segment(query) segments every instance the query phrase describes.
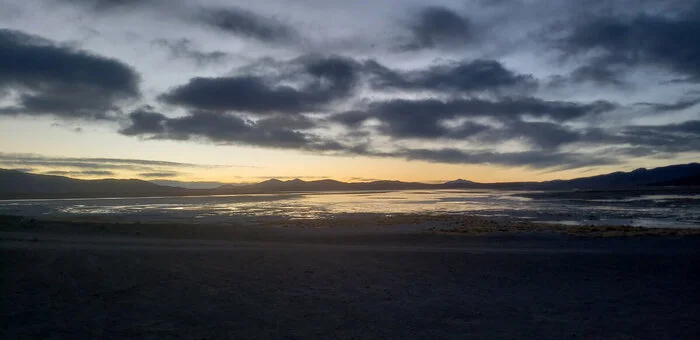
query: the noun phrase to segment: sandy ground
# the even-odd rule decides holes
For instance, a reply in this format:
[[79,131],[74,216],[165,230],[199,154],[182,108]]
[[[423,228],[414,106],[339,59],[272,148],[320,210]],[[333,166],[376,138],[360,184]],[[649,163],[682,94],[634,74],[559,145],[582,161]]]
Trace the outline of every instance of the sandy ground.
[[77,338],[229,339],[345,338],[394,339],[418,338],[635,339],[696,339],[700,333],[700,240],[695,236],[579,237],[575,234],[546,232],[526,233],[503,232],[500,224],[493,234],[441,232],[451,226],[440,220],[382,220],[370,227],[357,227],[368,221],[336,221],[338,229],[321,228],[313,223],[267,223],[243,226],[119,225],[106,223],[24,222],[19,226],[6,219],[0,224],[1,310],[0,339]]

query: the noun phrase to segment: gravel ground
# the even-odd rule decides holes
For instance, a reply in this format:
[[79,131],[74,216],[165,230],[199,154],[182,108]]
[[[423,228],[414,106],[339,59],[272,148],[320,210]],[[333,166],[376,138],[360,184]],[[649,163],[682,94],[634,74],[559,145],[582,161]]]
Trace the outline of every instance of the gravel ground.
[[85,233],[83,225],[68,233],[69,224],[60,232],[34,231],[0,231],[1,339],[99,338],[208,339],[368,338],[373,339],[441,338],[614,339],[691,339],[700,336],[700,241],[698,237],[641,237],[583,238],[557,234],[500,234],[477,236],[425,232],[422,228],[347,229],[320,232],[315,228],[237,229],[228,240],[219,240],[220,234],[197,240],[169,235],[160,227],[161,238],[154,233]]

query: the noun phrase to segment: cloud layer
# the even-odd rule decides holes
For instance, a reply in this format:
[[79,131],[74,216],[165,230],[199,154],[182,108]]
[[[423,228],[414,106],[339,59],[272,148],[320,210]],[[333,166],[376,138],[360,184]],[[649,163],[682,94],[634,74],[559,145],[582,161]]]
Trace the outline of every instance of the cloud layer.
[[140,93],[138,88],[139,76],[132,68],[120,61],[91,54],[87,52],[61,46],[51,41],[35,36],[12,30],[0,30],[0,94],[13,94],[18,98],[11,104],[0,108],[0,114],[21,115],[54,115],[68,118],[77,117],[104,118],[120,100],[138,97]]
[[[604,1],[579,2],[572,0],[445,2],[440,7],[427,1],[402,2],[391,0],[356,5],[333,1],[321,5],[311,0],[287,4],[283,11],[276,0],[237,8],[220,1],[173,1],[166,6],[156,1],[65,0],[53,5],[57,15],[79,15],[86,18],[73,32],[90,32],[79,43],[30,23],[24,33],[18,20],[10,29],[0,29],[0,117],[40,116],[85,121],[103,120],[119,134],[144,140],[167,140],[293,150],[314,154],[380,157],[455,164],[487,164],[565,169],[634,162],[636,158],[672,158],[685,153],[700,153],[700,90],[700,1],[663,3],[629,0],[614,4]],[[154,164],[99,162],[100,167],[89,167],[93,162],[72,159],[50,160],[17,157],[4,160],[5,165],[35,167],[52,161],[82,171],[110,171],[109,166],[130,166],[144,177],[172,177],[176,173],[152,169]],[[108,25],[112,19],[129,23],[118,28]]]

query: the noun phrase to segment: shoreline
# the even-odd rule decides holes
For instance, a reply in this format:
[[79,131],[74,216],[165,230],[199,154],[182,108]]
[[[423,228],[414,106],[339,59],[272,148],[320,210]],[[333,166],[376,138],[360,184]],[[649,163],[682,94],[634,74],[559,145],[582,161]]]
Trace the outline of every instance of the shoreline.
[[76,193],[64,192],[35,194],[37,193],[20,193],[0,194],[0,202],[7,201],[75,200],[94,199],[130,199],[210,197],[280,195],[280,196],[314,194],[350,194],[419,191],[427,190],[436,192],[443,191],[508,191],[521,192],[525,194],[532,193],[536,196],[565,195],[575,195],[586,194],[595,195],[601,193],[616,195],[630,193],[663,193],[700,194],[700,186],[626,186],[609,188],[605,187],[595,187],[579,189],[570,187],[554,188],[545,186],[524,187],[519,185],[511,186],[501,186],[497,183],[492,183],[485,186],[430,187],[382,188],[374,189],[370,188],[362,189],[328,189],[312,190],[288,189],[270,190],[266,189],[247,191],[220,192],[215,189],[190,189],[175,187],[166,187],[171,190],[155,194],[149,193],[118,193],[90,192]]
[[[578,234],[612,235],[617,232],[629,235],[639,231],[642,226],[647,234],[692,234],[692,232],[649,231],[652,229],[700,229],[700,196],[668,195],[645,196],[637,192],[631,197],[617,191],[559,193],[555,192],[525,193],[490,191],[481,192],[448,190],[448,192],[418,192],[406,193],[390,191],[336,194],[332,193],[206,196],[197,198],[187,197],[118,198],[23,201],[0,204],[0,214],[17,215],[43,220],[115,222],[128,223],[227,224],[287,224],[295,226],[301,223],[291,221],[296,218],[303,221],[301,226],[336,227],[330,224],[354,224],[344,220],[356,220],[360,224],[377,225],[377,216],[395,216],[400,219],[404,216],[412,216],[424,220],[434,216],[450,216],[451,221],[435,225],[446,232],[475,233],[478,228],[465,228],[459,216],[473,220],[478,217],[508,223],[507,229],[512,232],[514,223],[526,222],[535,230],[556,229]],[[557,227],[544,227],[539,224],[551,224]],[[574,227],[564,229],[559,225],[570,225]],[[621,225],[633,227],[622,231]],[[482,225],[489,223],[477,222]]]
[[261,218],[233,219],[229,222],[209,223],[197,223],[193,221],[160,221],[142,222],[120,221],[116,218],[83,216],[74,216],[70,218],[39,219],[14,215],[0,215],[0,233],[13,232],[48,234],[151,237],[160,238],[241,240],[266,238],[277,239],[296,237],[339,237],[355,235],[403,234],[416,236],[433,234],[469,237],[494,236],[558,235],[572,237],[595,238],[636,237],[652,236],[659,237],[700,237],[700,228],[654,228],[630,226],[570,225],[551,223],[530,222],[511,219],[497,219],[465,215],[427,214],[396,214],[389,216],[381,214],[345,214],[326,218],[308,219],[295,219],[287,217],[275,216]]

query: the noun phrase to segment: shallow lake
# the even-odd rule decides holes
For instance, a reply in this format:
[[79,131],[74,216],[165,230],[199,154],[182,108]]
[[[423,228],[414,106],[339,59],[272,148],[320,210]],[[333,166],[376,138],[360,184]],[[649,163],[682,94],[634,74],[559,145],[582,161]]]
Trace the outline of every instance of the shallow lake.
[[554,192],[479,190],[444,190],[432,191],[414,190],[410,191],[384,191],[305,193],[180,197],[60,199],[14,200],[0,201],[0,213],[39,217],[64,217],[85,216],[106,217],[131,221],[195,221],[203,223],[217,223],[235,220],[265,217],[278,217],[306,219],[358,213],[389,214],[416,213],[466,214],[500,218],[511,218],[536,221],[548,221],[569,224],[626,225],[645,227],[675,227],[700,228],[700,194],[692,193],[676,194],[672,193],[599,191],[595,192]]

